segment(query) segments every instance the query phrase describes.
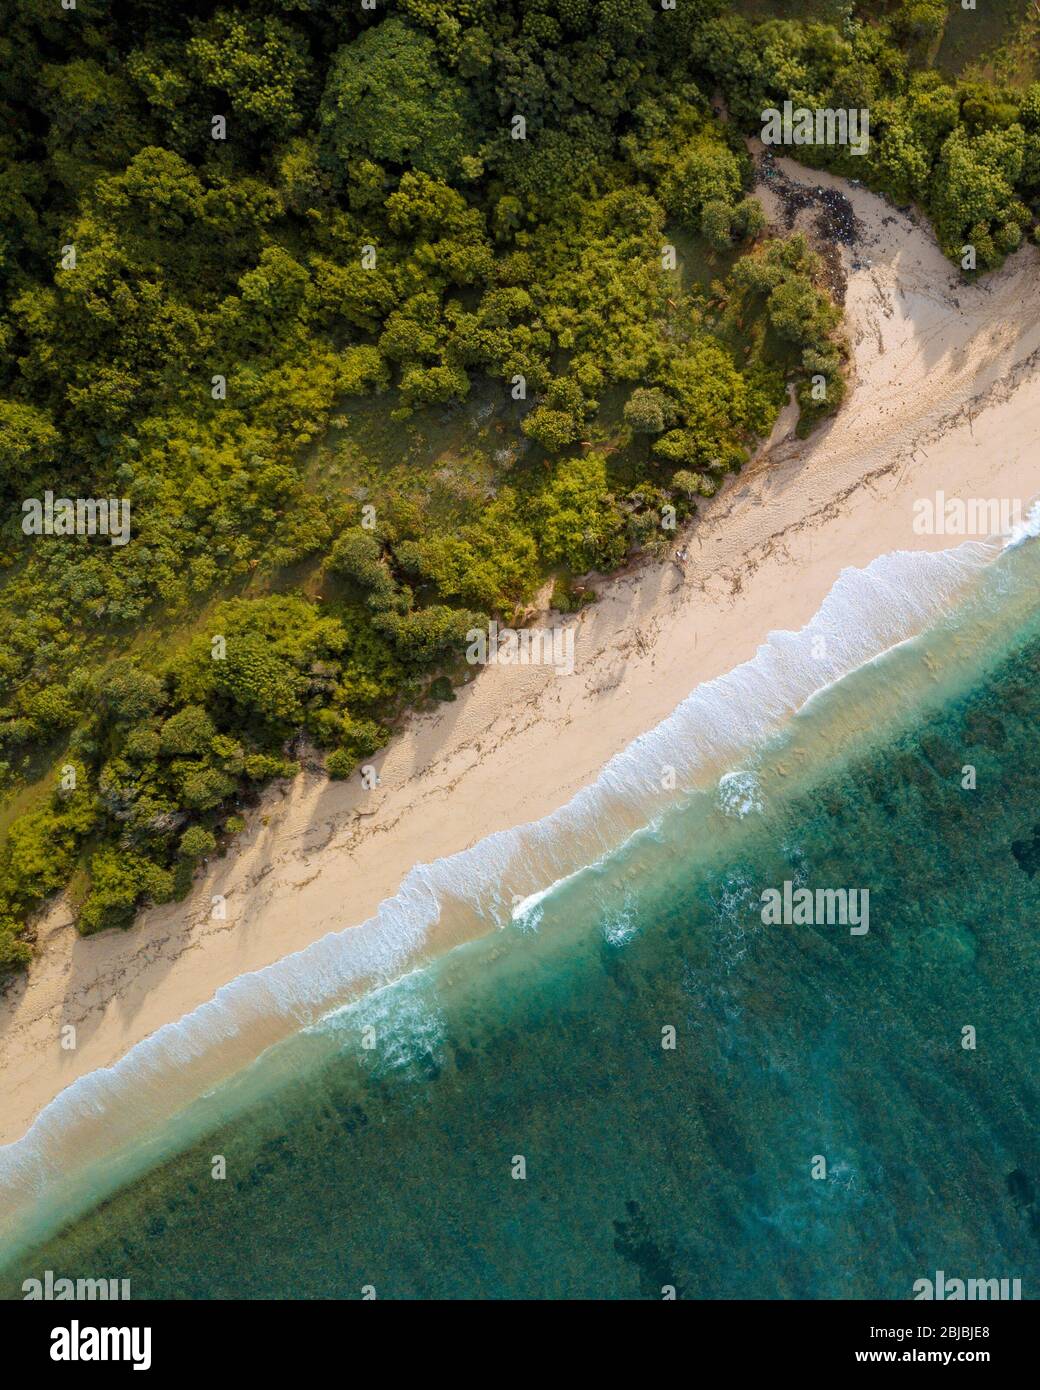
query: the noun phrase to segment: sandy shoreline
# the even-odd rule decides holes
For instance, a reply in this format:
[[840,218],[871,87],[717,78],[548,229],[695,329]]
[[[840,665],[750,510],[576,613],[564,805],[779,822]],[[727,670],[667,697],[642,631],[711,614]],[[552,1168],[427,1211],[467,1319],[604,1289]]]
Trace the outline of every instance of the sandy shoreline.
[[[340,928],[365,921],[411,869],[472,845],[492,832],[539,818],[564,804],[616,753],[664,717],[695,687],[750,658],[771,629],[799,629],[812,617],[842,570],[897,549],[944,549],[960,537],[913,534],[913,502],[942,490],[949,497],[1008,497],[1027,502],[1040,492],[1040,280],[1037,250],[1028,247],[978,286],[966,287],[937,250],[930,233],[868,193],[782,161],[790,177],[812,186],[834,184],[848,193],[864,231],[859,246],[842,254],[849,276],[846,309],[854,360],[854,386],[838,418],[805,442],[790,434],[788,413],[769,447],[702,511],[688,538],[690,561],[684,583],[672,565],[643,567],[608,584],[577,625],[575,675],[560,678],[547,668],[489,668],[438,712],[417,716],[378,760],[381,784],[374,792],[307,773],[267,796],[232,853],[212,863],[186,902],[148,911],[129,932],[77,938],[67,908],[58,903],[39,925],[39,956],[27,978],[14,981],[0,1002],[0,1144],[18,1139],[42,1107],[78,1076],[113,1063],[138,1041],[207,1000],[219,986]],[[75,1051],[61,1049],[61,1029],[71,1022],[78,1032]],[[209,916],[215,893],[227,899],[227,920]]]

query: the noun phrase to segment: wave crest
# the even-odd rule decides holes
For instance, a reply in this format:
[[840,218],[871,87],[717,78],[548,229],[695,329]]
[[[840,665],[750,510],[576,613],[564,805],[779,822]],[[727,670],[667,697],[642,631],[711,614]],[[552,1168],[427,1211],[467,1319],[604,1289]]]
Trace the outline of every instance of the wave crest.
[[263,969],[242,975],[219,989],[211,1000],[135,1045],[114,1065],[78,1078],[46,1106],[23,1139],[0,1149],[0,1230],[9,1246],[37,1239],[156,1160],[161,1128],[275,1043],[322,1020],[366,991],[388,983],[428,957],[431,933],[447,910],[469,916],[473,934],[505,925],[518,914],[537,921],[537,902],[558,883],[611,852],[699,782],[739,763],[814,695],[935,621],[994,555],[993,547],[972,542],[944,552],[895,552],[860,570],[843,570],[815,617],[800,632],[773,631],[751,659],[717,679],[700,684],[667,718],[608,762],[597,779],[562,808],[542,820],[493,834],[468,850],[411,870],[396,893],[362,926],[349,925]]

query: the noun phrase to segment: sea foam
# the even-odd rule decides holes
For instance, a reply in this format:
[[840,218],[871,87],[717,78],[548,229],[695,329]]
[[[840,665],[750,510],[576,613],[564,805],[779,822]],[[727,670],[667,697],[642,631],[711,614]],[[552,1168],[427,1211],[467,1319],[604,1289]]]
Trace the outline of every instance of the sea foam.
[[[160,1138],[172,1118],[197,1109],[197,1132],[219,1115],[219,1084],[277,1042],[316,1024],[346,1003],[422,964],[432,931],[444,913],[461,910],[477,918],[473,935],[531,913],[550,888],[611,852],[706,777],[734,766],[817,693],[934,622],[996,554],[994,546],[970,541],[950,551],[891,553],[864,568],[843,570],[812,622],[799,631],[773,631],[750,661],[698,687],[667,718],[608,761],[596,781],[544,819],[491,835],[468,850],[410,870],[397,893],[360,927],[344,921],[343,928],[263,969],[242,975],[218,990],[212,999],[136,1044],[115,1064],[78,1078],[45,1107],[23,1139],[0,1148],[0,1232],[9,1250],[37,1239],[171,1150]],[[192,1135],[178,1127],[180,1147]]]

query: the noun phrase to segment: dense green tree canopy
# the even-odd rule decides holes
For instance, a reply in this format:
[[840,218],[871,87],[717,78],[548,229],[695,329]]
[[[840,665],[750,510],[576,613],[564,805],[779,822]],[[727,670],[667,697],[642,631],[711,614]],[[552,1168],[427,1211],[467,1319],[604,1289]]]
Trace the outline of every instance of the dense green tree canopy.
[[366,156],[441,177],[457,176],[468,151],[472,105],[464,85],[440,66],[434,41],[392,17],[341,48],[333,58],[321,103],[322,134],[327,158],[341,179],[349,177],[350,160]]
[[[26,964],[34,911],[71,880],[82,930],[128,924],[140,903],[183,895],[198,861],[227,847],[257,789],[315,745],[338,778],[378,752],[406,706],[443,690],[459,667],[468,629],[496,614],[517,622],[547,577],[567,604],[573,575],[615,567],[634,549],[667,546],[666,510],[685,520],[749,455],[793,387],[805,431],[842,400],[846,351],[836,311],[808,245],[767,227],[745,142],[769,105],[870,106],[869,153],[804,146],[799,155],[927,210],[950,257],[973,245],[979,270],[995,265],[1033,229],[1040,188],[1040,87],[948,80],[929,67],[942,7],[918,0],[829,22],[741,18],[715,0],[484,0],[405,0],[370,10],[298,0],[199,0],[181,9],[155,0],[84,0],[67,12],[50,0],[22,0],[0,38],[0,463],[7,521],[0,529],[0,793],[9,799],[0,850],[0,971]],[[23,506],[46,496],[126,501],[130,538],[23,531]]]

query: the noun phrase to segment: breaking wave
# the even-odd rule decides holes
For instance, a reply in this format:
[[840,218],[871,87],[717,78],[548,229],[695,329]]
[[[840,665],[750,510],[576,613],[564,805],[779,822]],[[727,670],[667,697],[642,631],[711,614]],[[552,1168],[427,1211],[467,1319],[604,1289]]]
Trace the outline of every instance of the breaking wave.
[[[259,1055],[286,1038],[314,1027],[345,1006],[423,964],[436,951],[430,935],[446,915],[463,924],[454,939],[471,938],[522,917],[537,926],[539,901],[560,882],[611,853],[686,794],[718,783],[814,696],[940,618],[1000,552],[994,545],[972,542],[941,552],[895,552],[861,569],[844,570],[813,619],[801,631],[773,631],[751,660],[698,687],[663,721],[607,763],[597,780],[545,819],[491,835],[468,850],[410,870],[397,893],[360,927],[344,921],[343,928],[265,968],[235,978],[201,1006],[138,1043],[115,1064],[78,1078],[46,1106],[24,1138],[0,1149],[0,1235],[9,1249],[36,1239],[177,1148],[227,1110],[226,1081],[249,1070]],[[754,779],[740,772],[721,788],[729,814],[743,815],[755,809]],[[415,1031],[423,1047],[434,1045],[435,1021],[417,1016]],[[605,924],[607,940],[624,940],[624,923]],[[1031,515],[1032,535],[1040,531],[1039,508]]]

